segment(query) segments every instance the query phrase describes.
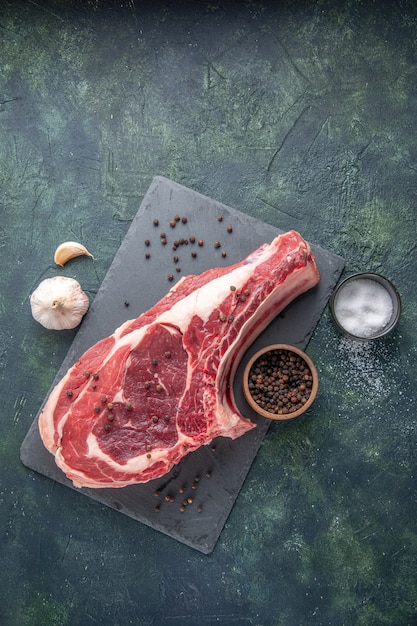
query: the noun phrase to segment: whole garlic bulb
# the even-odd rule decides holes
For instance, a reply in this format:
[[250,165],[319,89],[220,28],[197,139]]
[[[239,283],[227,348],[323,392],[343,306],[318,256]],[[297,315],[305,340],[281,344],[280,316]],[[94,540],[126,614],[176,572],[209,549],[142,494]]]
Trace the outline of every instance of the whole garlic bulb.
[[42,324],[45,328],[54,330],[73,329],[80,323],[89,306],[89,299],[82,289],[79,283],[74,279],[60,276],[56,276],[42,281],[30,297],[30,302],[32,314],[35,320]]

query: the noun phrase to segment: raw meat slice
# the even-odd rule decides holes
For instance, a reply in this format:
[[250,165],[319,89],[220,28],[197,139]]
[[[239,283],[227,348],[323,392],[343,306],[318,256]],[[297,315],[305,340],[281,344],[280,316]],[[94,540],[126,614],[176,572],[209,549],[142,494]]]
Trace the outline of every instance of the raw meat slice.
[[153,307],[134,320],[127,321],[111,335],[91,347],[53,389],[39,417],[40,434],[46,447],[55,457],[56,463],[77,487],[120,487],[149,481],[165,474],[188,453],[220,436],[238,438],[256,425],[240,415],[233,398],[233,379],[240,360],[247,348],[272,319],[296,297],[318,283],[320,276],[309,245],[296,231],[289,231],[257,249],[241,262],[229,267],[211,269],[198,276],[191,275],[183,278]]

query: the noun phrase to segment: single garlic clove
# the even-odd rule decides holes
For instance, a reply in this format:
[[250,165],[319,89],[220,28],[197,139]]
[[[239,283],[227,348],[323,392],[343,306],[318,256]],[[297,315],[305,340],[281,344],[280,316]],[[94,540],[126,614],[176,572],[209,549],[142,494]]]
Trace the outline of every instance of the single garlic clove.
[[89,256],[93,258],[93,255],[89,252],[85,246],[77,242],[72,241],[68,241],[59,245],[55,252],[54,257],[54,262],[59,265],[62,266],[71,259],[79,256],[84,255]]
[[76,328],[89,307],[89,299],[82,289],[79,283],[74,279],[60,276],[56,276],[42,281],[30,297],[30,303],[32,314],[35,320],[48,329],[59,330]]

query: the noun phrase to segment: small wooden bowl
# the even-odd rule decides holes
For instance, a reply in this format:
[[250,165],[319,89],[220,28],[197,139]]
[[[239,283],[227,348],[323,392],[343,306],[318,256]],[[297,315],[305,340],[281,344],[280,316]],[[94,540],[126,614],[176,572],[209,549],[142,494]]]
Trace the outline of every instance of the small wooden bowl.
[[[261,349],[252,356],[245,367],[243,375],[243,390],[245,399],[254,411],[264,417],[274,420],[287,420],[297,417],[309,409],[313,402],[317,394],[318,388],[318,373],[313,363],[307,354],[295,347],[287,344],[272,344]],[[303,406],[295,409],[286,413],[271,412],[261,407],[254,399],[249,388],[249,378],[250,372],[255,363],[268,353],[276,351],[283,351],[296,355],[302,359],[310,371],[312,378],[312,384],[309,396],[307,400]],[[291,389],[289,384],[288,389]]]

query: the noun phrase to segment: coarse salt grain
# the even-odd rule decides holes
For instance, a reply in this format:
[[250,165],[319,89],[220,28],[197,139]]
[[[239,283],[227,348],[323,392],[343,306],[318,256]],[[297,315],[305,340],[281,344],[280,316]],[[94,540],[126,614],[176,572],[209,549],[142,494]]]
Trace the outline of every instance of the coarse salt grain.
[[346,331],[358,337],[368,338],[383,330],[389,322],[392,316],[393,310],[393,305],[391,297],[387,290],[379,283],[374,280],[366,278],[359,278],[343,285],[336,297],[334,309],[337,318]]

